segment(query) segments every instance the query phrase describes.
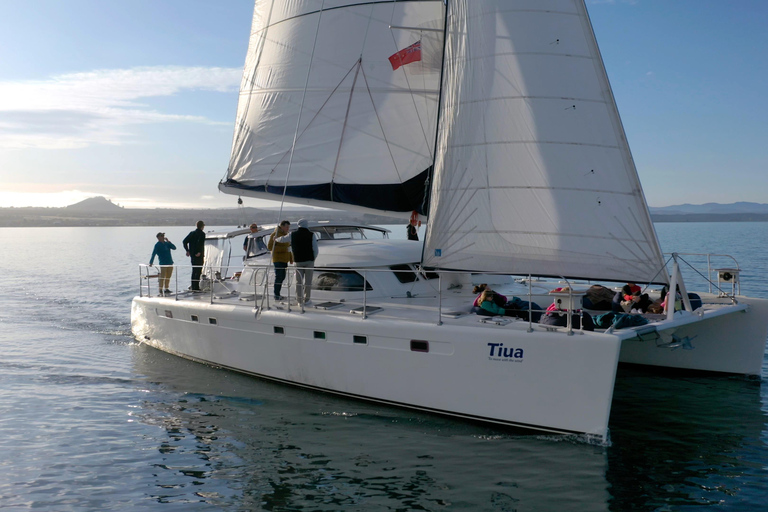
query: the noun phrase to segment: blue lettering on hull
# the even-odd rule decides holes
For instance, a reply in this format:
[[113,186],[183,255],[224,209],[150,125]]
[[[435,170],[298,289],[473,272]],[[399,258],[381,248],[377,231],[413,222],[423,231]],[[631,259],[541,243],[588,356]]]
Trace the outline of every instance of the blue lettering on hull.
[[486,343],[490,347],[489,360],[522,362],[524,353],[523,348],[518,348],[504,347],[503,343]]

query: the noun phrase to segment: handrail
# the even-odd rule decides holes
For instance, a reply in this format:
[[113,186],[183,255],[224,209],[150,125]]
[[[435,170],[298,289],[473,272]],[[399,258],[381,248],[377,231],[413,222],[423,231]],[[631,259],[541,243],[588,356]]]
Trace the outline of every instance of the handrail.
[[[270,288],[273,283],[274,268],[273,264],[256,265],[250,264],[244,268],[253,271],[250,278],[253,282],[253,301],[234,304],[252,307],[258,311],[271,308],[271,293]],[[368,287],[368,278],[371,273],[406,273],[415,274],[422,280],[431,281],[423,269],[395,270],[388,268],[374,268],[356,269],[348,267],[324,267],[316,269],[324,272],[343,271],[358,271],[364,280],[361,289],[363,306],[361,318],[364,320],[368,318],[368,304],[369,300]],[[201,277],[201,289],[207,293],[207,302],[214,304],[219,299],[222,291],[232,291],[228,283],[236,282],[235,277],[239,280],[243,273],[231,272],[232,277],[219,279],[214,269],[210,267]],[[468,272],[441,270],[434,269],[427,272],[437,274],[437,325],[442,325],[443,301],[445,290],[443,280],[446,275],[458,275],[467,276]],[[151,271],[155,266],[140,264],[139,297],[153,297],[151,279],[159,277]],[[180,272],[188,273],[192,270],[192,265],[174,265],[174,300],[180,300],[193,292],[179,289]],[[288,312],[292,310],[292,290],[295,283],[292,272],[288,272],[284,284],[288,301]],[[528,332],[533,332],[532,317],[535,312],[545,314],[545,310],[534,310],[529,308],[528,317]],[[244,270],[241,265],[216,267],[220,271],[234,269]],[[533,303],[533,289],[529,281],[527,297],[529,303]],[[499,272],[487,272],[483,275],[497,275],[511,277],[507,274]],[[539,295],[546,295],[543,290]],[[567,315],[573,314],[569,310]],[[263,292],[259,297],[259,291]]]
[[737,260],[733,256],[728,254],[708,253],[688,253],[678,252],[676,253],[663,253],[664,255],[671,256],[672,254],[676,254],[680,256],[705,256],[707,265],[707,280],[709,289],[709,293],[713,293],[713,288],[712,290],[713,282],[712,283],[713,274],[718,270],[712,268],[712,257],[721,258],[726,258],[732,261],[735,266],[735,269],[740,271],[741,269]]
[[[422,282],[427,289],[437,292],[436,297],[422,288],[420,299],[433,299],[426,303],[418,302],[419,306],[427,308],[431,311],[437,310],[436,325],[443,325],[443,314],[445,294],[456,290],[455,283],[448,286],[443,280],[451,276],[461,276],[461,283],[466,285],[472,273],[466,271],[412,268],[399,270],[383,268],[319,267],[312,270],[322,272],[344,272],[355,271],[359,273],[363,283],[361,288],[350,289],[351,293],[363,293],[350,300],[359,303],[361,299],[363,304],[361,319],[368,319],[370,295],[368,291],[368,279],[373,272],[414,274],[415,283]],[[208,302],[213,304],[229,295],[235,296],[232,284],[236,283],[241,293],[248,293],[248,284],[244,287],[236,280],[248,270],[252,271],[249,278],[253,283],[253,301],[235,302],[235,305],[252,307],[257,310],[271,309],[271,287],[273,283],[274,265],[266,263],[262,265],[249,264],[244,267],[238,265],[224,266],[220,268],[244,270],[241,274],[232,273],[232,277],[219,279],[212,269],[202,276],[201,282],[205,282]],[[567,316],[565,331],[569,336],[584,329],[584,310],[574,298],[580,286],[589,286],[592,282],[580,280],[576,282],[562,276],[543,280],[531,275],[512,275],[502,272],[481,272],[483,276],[505,276],[510,285],[515,282],[527,285],[527,290],[517,292],[522,297],[526,297],[530,304],[543,298],[550,298],[553,285],[564,288],[560,299],[569,301],[561,312]],[[158,277],[153,271],[155,265],[139,264],[139,297],[153,297],[151,280]],[[183,300],[190,292],[180,289],[179,280],[185,278],[179,272],[189,272],[191,265],[173,265],[174,275],[175,300]],[[292,311],[292,290],[295,283],[293,272],[287,272],[284,284],[288,300],[287,311]],[[527,332],[534,332],[533,315],[537,313],[546,314],[546,309],[532,309],[529,304]],[[574,329],[574,314],[579,315],[580,325],[578,329]],[[735,259],[728,255],[712,255],[731,258],[736,266],[740,269]],[[427,285],[436,278],[438,283]],[[708,256],[705,254],[687,254],[697,256]],[[534,292],[534,284],[539,284]]]

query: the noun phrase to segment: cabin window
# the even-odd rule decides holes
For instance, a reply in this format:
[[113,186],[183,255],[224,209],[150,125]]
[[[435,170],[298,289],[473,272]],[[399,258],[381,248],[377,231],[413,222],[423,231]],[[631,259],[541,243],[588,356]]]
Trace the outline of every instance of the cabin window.
[[320,331],[314,331],[314,339],[318,339],[325,340],[326,338],[326,332]]
[[319,240],[361,240],[367,238],[363,230],[358,227],[348,226],[318,226],[311,229],[317,236]]
[[173,318],[173,316],[172,311],[168,310],[165,310],[165,316],[168,318]]
[[354,335],[353,338],[353,342],[356,344],[362,344],[367,345],[367,338],[366,336],[358,335]]
[[428,341],[424,340],[411,340],[410,345],[411,351],[422,352],[429,352],[429,348]]
[[364,289],[368,291],[372,290],[371,285],[357,272],[349,270],[350,271],[330,271],[318,273],[313,281],[313,288],[319,290],[325,291],[360,292]]
[[284,327],[280,326],[274,326],[273,329],[274,333],[277,334],[284,334]]
[[213,325],[217,325],[217,319],[215,318],[209,318],[209,324]]
[[191,320],[194,322],[198,322],[199,320],[198,316],[196,315],[191,315]]
[[415,282],[417,278],[416,274],[411,266],[406,264],[399,265],[394,265],[389,267],[394,273],[400,283],[410,283]]

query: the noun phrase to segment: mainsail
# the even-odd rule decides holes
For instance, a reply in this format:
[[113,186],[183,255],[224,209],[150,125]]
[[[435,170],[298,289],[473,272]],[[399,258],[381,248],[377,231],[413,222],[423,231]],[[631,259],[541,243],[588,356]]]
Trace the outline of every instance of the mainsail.
[[641,282],[666,282],[662,256],[583,0],[449,0],[448,5],[442,100],[434,179],[423,263],[434,267]]
[[429,213],[423,260],[424,265],[451,269],[643,282],[666,282],[663,259],[583,0],[291,0],[257,0],[249,50],[242,84],[231,162],[219,189],[229,193],[324,206],[346,209]]
[[[444,5],[441,0],[408,1],[352,0],[256,0],[253,27],[242,84],[231,161],[220,189],[229,193],[280,200],[284,192],[290,202],[347,209],[355,207],[392,212],[425,211],[426,190],[433,159],[443,45]],[[395,70],[389,59],[405,49],[409,56]],[[418,42],[418,60],[412,52]]]

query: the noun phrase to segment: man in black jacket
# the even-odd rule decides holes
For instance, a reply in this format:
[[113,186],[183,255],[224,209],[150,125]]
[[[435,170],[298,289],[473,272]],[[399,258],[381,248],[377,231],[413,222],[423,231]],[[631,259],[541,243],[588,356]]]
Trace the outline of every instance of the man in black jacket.
[[191,258],[192,270],[191,285],[190,290],[195,291],[200,291],[200,278],[204,261],[205,241],[204,222],[201,220],[196,223],[197,230],[191,231],[183,241],[183,246],[186,251],[186,255]]

